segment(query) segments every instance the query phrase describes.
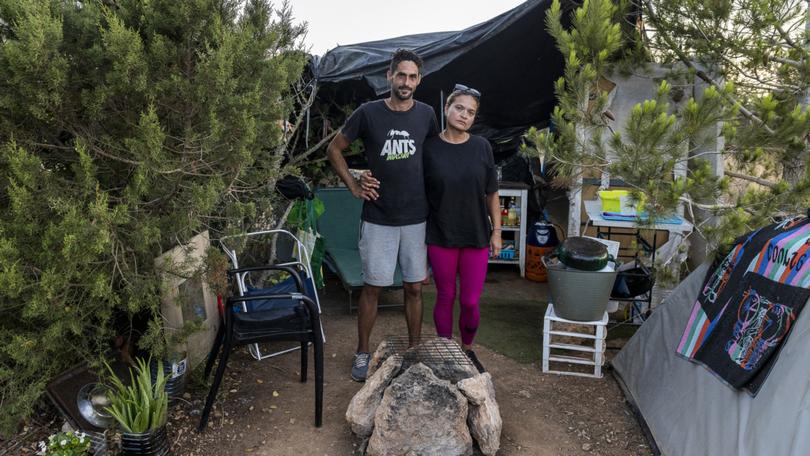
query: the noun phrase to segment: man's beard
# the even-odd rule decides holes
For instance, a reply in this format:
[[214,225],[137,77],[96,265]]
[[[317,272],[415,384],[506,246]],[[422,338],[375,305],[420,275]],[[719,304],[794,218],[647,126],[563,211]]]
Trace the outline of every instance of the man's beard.
[[400,90],[404,87],[400,87],[393,91],[395,97],[401,101],[405,101],[411,99],[413,96],[413,91],[412,89],[408,89],[407,95],[401,95]]

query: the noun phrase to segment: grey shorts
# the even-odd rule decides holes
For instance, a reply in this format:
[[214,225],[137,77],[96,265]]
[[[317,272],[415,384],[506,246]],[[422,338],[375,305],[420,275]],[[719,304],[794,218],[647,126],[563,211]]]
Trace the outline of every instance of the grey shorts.
[[388,226],[375,224],[363,221],[360,226],[359,245],[359,252],[361,257],[364,283],[374,286],[388,286],[394,284],[394,277],[397,261],[400,266],[404,282],[412,283],[420,282],[427,277],[427,250],[425,242],[426,223],[401,226]]

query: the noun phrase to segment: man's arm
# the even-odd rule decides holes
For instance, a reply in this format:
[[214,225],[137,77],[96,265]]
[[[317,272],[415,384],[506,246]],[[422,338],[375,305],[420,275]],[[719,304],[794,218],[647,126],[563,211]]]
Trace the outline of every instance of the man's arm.
[[349,147],[350,143],[346,137],[341,133],[338,132],[327,147],[327,156],[334,170],[350,191],[354,197],[368,200],[372,197],[369,192],[363,189],[354,178],[349,171],[348,165],[343,155],[343,151]]

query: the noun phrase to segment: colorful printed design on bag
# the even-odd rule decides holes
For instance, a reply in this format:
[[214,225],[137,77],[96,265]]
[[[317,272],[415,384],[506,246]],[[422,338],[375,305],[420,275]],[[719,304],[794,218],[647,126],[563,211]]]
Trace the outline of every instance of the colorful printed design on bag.
[[725,312],[725,306],[714,321],[710,321],[699,302],[699,300],[693,307],[691,315],[676,352],[689,358],[693,358],[705,339],[711,332],[719,318]]
[[707,302],[714,303],[727,284],[732,272],[738,261],[744,251],[744,244],[738,244],[726,257],[718,268],[714,272],[711,279],[707,282],[702,291],[703,296]]
[[[691,359],[697,350],[713,328],[713,324],[703,309],[703,303],[714,304],[726,286],[735,267],[746,252],[746,248],[754,237],[761,230],[755,230],[743,241],[738,243],[715,270],[710,279],[706,281],[702,289],[701,295],[695,303],[689,321],[678,346],[676,352]],[[715,318],[715,322],[724,312],[725,306]]]
[[725,344],[725,349],[732,361],[741,368],[750,371],[758,365],[763,356],[780,343],[787,334],[796,316],[791,307],[774,302],[757,292],[753,287],[749,287],[743,294],[737,313],[737,321],[734,326],[731,339]]
[[810,225],[810,218],[799,217],[764,227],[738,240],[731,252],[718,266],[707,273],[676,350],[677,354],[704,366],[730,387],[743,390],[754,396],[759,392],[772,369],[796,319],[810,297]]
[[810,284],[810,274],[807,273],[810,268],[806,268],[810,254],[810,223],[797,229],[783,233],[774,237],[762,247],[762,251],[751,261],[746,272],[753,272],[767,278],[783,284],[805,288]]

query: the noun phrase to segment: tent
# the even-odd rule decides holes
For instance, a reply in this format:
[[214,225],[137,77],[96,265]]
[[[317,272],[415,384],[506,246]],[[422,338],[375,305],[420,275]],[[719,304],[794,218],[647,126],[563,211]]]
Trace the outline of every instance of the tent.
[[656,310],[612,361],[616,376],[628,399],[638,411],[662,455],[737,455],[741,456],[770,455],[806,455],[810,450],[810,381],[810,351],[806,348],[810,336],[810,317],[799,315],[791,332],[784,344],[766,382],[755,397],[728,387],[702,366],[676,356],[676,349],[707,271],[707,266],[703,265],[688,276]]
[[[438,114],[443,99],[458,82],[482,91],[482,106],[473,132],[489,138],[496,152],[514,152],[524,132],[531,126],[545,126],[555,104],[554,81],[563,73],[563,61],[553,39],[545,30],[545,14],[551,0],[529,0],[513,9],[489,20],[461,31],[426,33],[338,47],[327,52],[322,58],[314,60],[312,68],[318,87],[318,98],[331,101],[339,105],[356,104],[388,94],[389,86],[385,76],[392,53],[399,48],[412,49],[424,59],[423,80],[415,94],[416,99],[432,105]],[[564,10],[569,11],[572,4],[564,1]]]

